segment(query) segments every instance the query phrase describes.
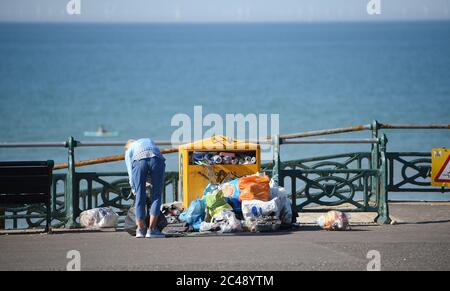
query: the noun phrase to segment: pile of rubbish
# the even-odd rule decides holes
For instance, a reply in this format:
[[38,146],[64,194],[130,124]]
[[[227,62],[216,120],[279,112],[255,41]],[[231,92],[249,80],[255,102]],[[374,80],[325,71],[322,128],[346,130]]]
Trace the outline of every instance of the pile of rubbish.
[[231,180],[227,182],[219,184],[208,184],[204,191],[202,198],[192,201],[188,209],[179,215],[178,219],[192,226],[193,231],[204,232],[213,232],[228,233],[245,231],[256,232],[273,231],[277,230],[282,226],[291,226],[296,217],[293,217],[291,202],[288,198],[287,192],[284,188],[274,185],[266,174],[257,173],[257,174],[247,176]]
[[203,165],[226,164],[243,165],[248,164],[256,164],[257,160],[255,154],[250,152],[248,153],[221,152],[193,152],[191,158],[191,163],[194,165]]
[[180,223],[181,222],[179,219],[180,214],[184,211],[183,204],[182,202],[173,202],[171,203],[163,204],[161,207],[161,213],[166,217],[168,224]]
[[193,231],[193,228],[187,223],[179,219],[184,210],[182,202],[176,202],[169,203],[161,205],[161,215],[159,216],[164,216],[168,224],[161,230],[167,234],[172,234],[183,233]]
[[[230,180],[220,183],[209,183],[204,190],[203,197],[192,201],[188,208],[184,210],[182,202],[174,202],[161,205],[161,214],[158,218],[157,224],[159,229],[167,234],[177,234],[189,232],[196,232],[209,233],[207,232],[229,233],[246,231],[251,232],[272,232],[284,227],[291,227],[296,221],[297,213],[293,211],[291,202],[285,189],[276,185],[267,175],[260,173]],[[103,207],[83,211],[80,216],[80,224],[87,228],[95,228],[116,227],[119,216],[109,207]],[[350,230],[349,221],[350,215],[339,211],[330,211],[318,218],[317,223],[322,229],[330,231],[339,231]],[[134,203],[130,208],[125,219],[125,230],[133,236],[136,231]]]
[[350,230],[349,219],[350,219],[350,215],[339,211],[333,211],[335,210],[327,212],[325,215],[320,216],[317,221],[317,224],[323,229],[329,231],[341,231]]

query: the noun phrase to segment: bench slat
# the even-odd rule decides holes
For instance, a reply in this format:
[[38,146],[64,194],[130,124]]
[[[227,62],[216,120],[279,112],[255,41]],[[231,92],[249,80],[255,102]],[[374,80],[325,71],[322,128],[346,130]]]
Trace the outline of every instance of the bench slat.
[[40,194],[10,194],[4,195],[6,194],[0,194],[0,204],[27,204],[44,203],[48,203],[48,202],[50,198],[50,194],[48,193],[42,193]]
[[53,166],[53,161],[4,161],[0,162],[0,167],[22,167],[39,166],[43,166],[48,167],[49,165]]
[[20,176],[0,176],[0,193],[5,194],[20,194],[25,193],[29,194],[36,193],[45,193],[49,192],[51,181],[51,177],[48,173],[47,175]]
[[29,175],[44,175],[49,174],[51,170],[47,167],[38,166],[28,167],[16,167],[18,166],[10,167],[1,167],[0,165],[0,176],[8,176]]
[[22,194],[47,193],[50,191],[50,187],[48,182],[42,181],[44,182],[36,183],[29,183],[27,182],[19,184],[20,185],[14,184],[1,184],[0,187],[0,194]]
[[0,175],[0,183],[5,183],[10,184],[15,183],[19,181],[44,181],[49,182],[51,176],[48,172],[47,174],[25,175]]

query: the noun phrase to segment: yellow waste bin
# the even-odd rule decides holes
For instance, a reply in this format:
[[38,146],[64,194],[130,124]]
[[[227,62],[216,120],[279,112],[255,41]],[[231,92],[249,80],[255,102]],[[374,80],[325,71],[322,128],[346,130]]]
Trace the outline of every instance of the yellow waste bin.
[[229,177],[241,177],[247,175],[254,174],[260,171],[260,149],[259,144],[249,143],[229,138],[225,136],[213,136],[213,137],[187,144],[179,146],[179,189],[180,193],[183,198],[183,204],[186,209],[192,201],[203,196],[204,188],[211,182],[222,182],[223,179]]

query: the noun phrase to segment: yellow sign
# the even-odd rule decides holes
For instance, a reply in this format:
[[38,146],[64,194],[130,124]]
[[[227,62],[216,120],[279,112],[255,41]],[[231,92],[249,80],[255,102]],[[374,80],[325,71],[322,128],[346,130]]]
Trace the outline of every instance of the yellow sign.
[[450,187],[450,149],[440,148],[433,148],[432,151],[432,186],[439,186]]

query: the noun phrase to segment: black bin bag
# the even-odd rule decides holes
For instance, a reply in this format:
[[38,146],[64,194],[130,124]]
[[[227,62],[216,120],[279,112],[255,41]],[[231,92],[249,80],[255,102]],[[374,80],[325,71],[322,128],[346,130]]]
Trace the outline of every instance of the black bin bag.
[[[124,226],[125,231],[127,231],[130,235],[135,236],[137,227],[135,221],[136,217],[135,210],[135,202],[133,202],[133,204],[129,209],[126,216]],[[159,216],[158,215],[157,228],[161,231],[166,227],[168,223],[166,218],[165,217],[162,213],[161,212]],[[145,224],[148,229],[149,216],[147,216],[145,220]]]

